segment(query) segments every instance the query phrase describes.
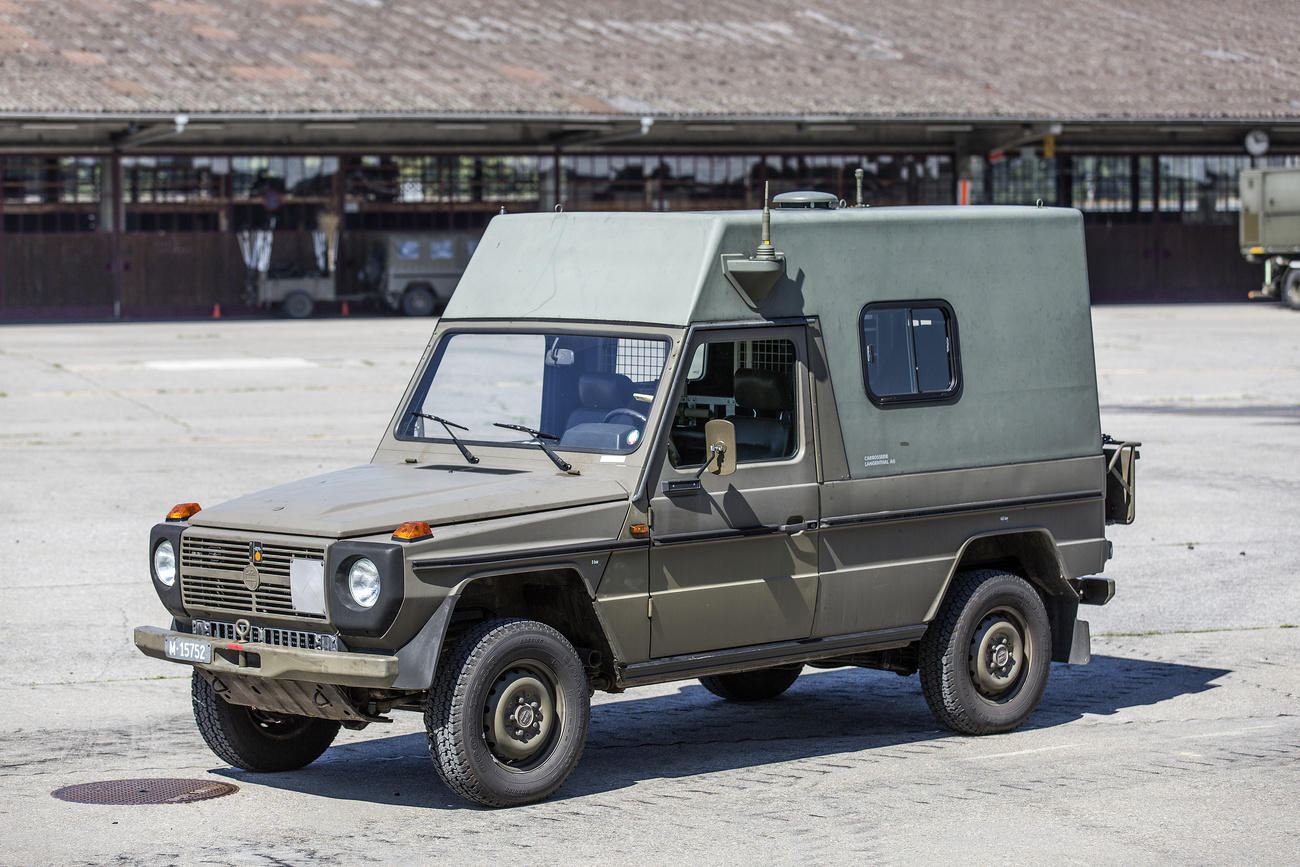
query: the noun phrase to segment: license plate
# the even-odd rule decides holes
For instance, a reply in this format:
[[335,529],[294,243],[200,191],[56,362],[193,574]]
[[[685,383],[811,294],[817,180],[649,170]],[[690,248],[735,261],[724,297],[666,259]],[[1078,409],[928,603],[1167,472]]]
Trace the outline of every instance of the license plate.
[[212,663],[212,649],[209,643],[184,638],[170,637],[165,640],[165,654],[168,658],[191,663]]

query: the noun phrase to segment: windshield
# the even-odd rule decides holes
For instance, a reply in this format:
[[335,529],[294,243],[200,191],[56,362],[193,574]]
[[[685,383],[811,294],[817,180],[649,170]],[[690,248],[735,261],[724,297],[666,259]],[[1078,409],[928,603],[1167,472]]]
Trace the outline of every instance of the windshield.
[[534,439],[529,433],[503,428],[498,424],[518,425],[555,438],[555,448],[622,454],[635,450],[644,437],[647,418],[662,375],[668,349],[668,340],[567,334],[462,332],[448,335],[440,343],[398,427],[398,438],[448,439],[443,426],[428,416],[435,416],[465,428],[456,435],[467,441],[485,443],[529,443]]

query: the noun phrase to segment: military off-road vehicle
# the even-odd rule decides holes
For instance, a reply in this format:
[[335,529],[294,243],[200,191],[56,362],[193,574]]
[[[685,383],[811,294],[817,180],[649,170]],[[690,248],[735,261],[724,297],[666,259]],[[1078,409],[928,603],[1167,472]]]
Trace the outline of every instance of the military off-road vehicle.
[[919,675],[922,692],[941,723],[964,734],[1007,732],[1023,723],[1039,703],[1052,661],[1088,662],[1090,633],[1077,608],[1111,600],[1106,523],[1132,521],[1135,447],[1101,435],[1081,220],[1076,210],[1002,207],[835,208],[829,196],[789,195],[768,213],[546,213],[495,217],[445,312],[369,464],[273,488],[211,508],[181,504],[150,532],[151,580],[173,623],[134,630],[144,654],[193,666],[192,703],[201,734],[221,760],[255,772],[296,769],[318,758],[342,727],[361,728],[399,709],[423,712],[435,768],[452,791],[480,805],[523,805],[554,793],[580,761],[593,692],[692,678],[726,701],[763,701],[788,690],[804,667],[862,666]]
[[1241,252],[1248,262],[1265,264],[1262,287],[1250,293],[1250,298],[1269,298],[1281,300],[1287,307],[1300,311],[1300,168],[1263,168],[1242,170],[1239,177],[1240,202],[1239,237]]

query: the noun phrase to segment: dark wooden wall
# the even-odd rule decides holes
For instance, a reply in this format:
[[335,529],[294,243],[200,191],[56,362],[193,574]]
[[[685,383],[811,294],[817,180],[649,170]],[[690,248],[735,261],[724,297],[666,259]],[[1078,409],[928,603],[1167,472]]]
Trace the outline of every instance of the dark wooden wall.
[[1238,251],[1238,228],[1234,225],[1163,224],[1141,224],[1085,225],[1085,236],[1093,303],[1168,301],[1245,301],[1249,291],[1257,288],[1262,280],[1262,266],[1247,264]]
[[[1158,301],[1240,301],[1262,281],[1262,267],[1244,262],[1238,251],[1235,225],[1118,224],[1086,224],[1085,235],[1092,296],[1095,303]],[[234,234],[217,232],[192,233],[127,233],[120,236],[122,266],[120,303],[123,315],[202,313],[217,304],[232,310],[242,307],[246,272]],[[15,318],[30,314],[110,315],[118,294],[113,271],[113,236],[109,234],[0,235],[0,318]],[[342,236],[338,260],[339,292],[355,292],[369,243],[384,233],[357,231]],[[310,232],[276,232],[272,267],[292,265],[311,271],[315,262]]]

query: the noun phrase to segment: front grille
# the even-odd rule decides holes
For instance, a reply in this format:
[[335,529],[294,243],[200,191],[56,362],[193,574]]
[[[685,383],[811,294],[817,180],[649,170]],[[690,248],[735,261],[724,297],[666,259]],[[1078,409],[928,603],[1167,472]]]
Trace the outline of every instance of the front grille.
[[180,577],[183,603],[187,606],[224,610],[248,614],[270,614],[324,620],[324,614],[298,611],[293,606],[289,575],[291,559],[303,559],[324,562],[324,547],[262,542],[262,561],[257,564],[259,586],[250,590],[243,579],[243,569],[251,563],[249,552],[250,540],[222,539],[184,534],[181,539]]
[[242,638],[237,635],[235,623],[201,620],[195,619],[192,623],[192,634],[219,638],[232,641],[243,641],[268,644],[282,647],[332,651],[338,651],[343,649],[337,636],[333,635],[297,630],[250,625],[248,635]]

